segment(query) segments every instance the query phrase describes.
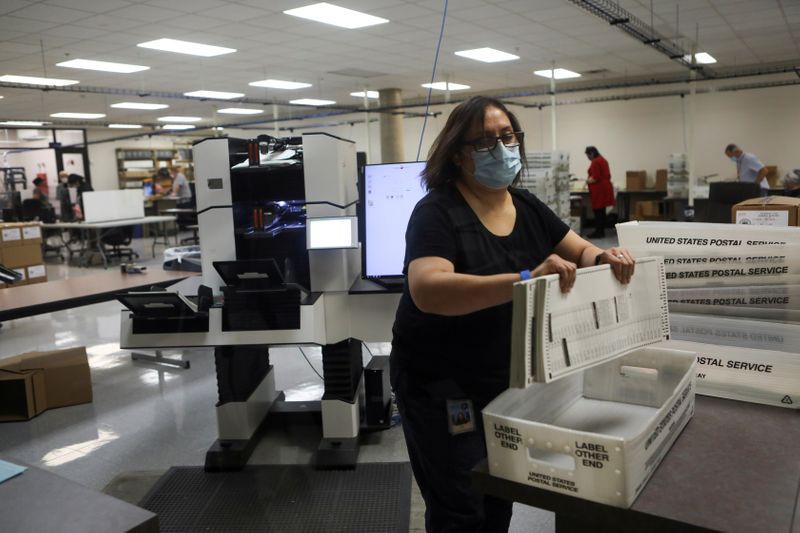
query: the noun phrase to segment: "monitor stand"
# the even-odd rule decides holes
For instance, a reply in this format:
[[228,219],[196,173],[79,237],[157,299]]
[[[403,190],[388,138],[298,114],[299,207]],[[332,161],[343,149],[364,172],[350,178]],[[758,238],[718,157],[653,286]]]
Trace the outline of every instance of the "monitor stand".
[[386,289],[391,290],[402,290],[404,286],[405,278],[401,277],[399,278],[394,277],[390,278],[367,278],[372,282]]

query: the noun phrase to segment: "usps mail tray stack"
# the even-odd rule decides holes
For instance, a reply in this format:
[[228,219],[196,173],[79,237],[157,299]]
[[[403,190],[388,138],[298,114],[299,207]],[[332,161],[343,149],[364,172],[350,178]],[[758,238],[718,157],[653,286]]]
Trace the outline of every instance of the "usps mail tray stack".
[[513,299],[511,386],[482,410],[490,474],[501,478],[618,507],[629,507],[694,413],[696,353],[663,347],[670,333],[663,259],[659,258],[638,259],[633,279],[626,286],[616,281],[608,265],[579,270],[571,293],[561,294],[558,275],[549,275],[515,284]]

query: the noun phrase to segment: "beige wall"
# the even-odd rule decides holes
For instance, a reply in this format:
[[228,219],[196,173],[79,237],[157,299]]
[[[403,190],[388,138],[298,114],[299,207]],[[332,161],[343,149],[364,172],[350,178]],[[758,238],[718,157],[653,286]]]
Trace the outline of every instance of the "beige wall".
[[[615,183],[624,188],[625,170],[645,170],[652,175],[657,168],[666,168],[670,153],[684,151],[683,110],[679,96],[608,102],[562,105],[557,108],[558,149],[569,151],[571,155],[571,173],[584,178],[588,163],[583,154],[586,145],[595,145],[609,161]],[[778,166],[781,175],[791,168],[800,167],[800,86],[697,94],[695,110],[695,162],[697,176],[717,173],[723,178],[733,179],[736,167],[724,157],[723,147],[732,141],[760,157],[764,164]],[[160,137],[145,140],[116,142],[89,146],[93,180],[96,188],[116,188],[115,147],[165,147],[171,145],[172,139]],[[539,109],[511,106],[523,124],[528,151],[550,150],[550,108]],[[340,126],[319,126],[294,132],[323,131],[355,141],[359,151],[369,151],[369,162],[380,162],[380,137],[377,122],[370,125],[368,142],[364,123],[348,124]],[[414,117],[405,119],[404,128],[406,160],[415,160],[423,118]],[[433,140],[444,124],[452,105],[432,107],[441,115],[428,118],[421,154],[423,160]],[[363,120],[364,114],[305,121],[305,125]],[[572,100],[603,95],[596,93],[572,94],[559,97]],[[231,136],[254,137],[258,131],[228,130]],[[272,134],[272,125],[266,125],[263,132]],[[293,122],[286,125],[299,126],[303,123]]]

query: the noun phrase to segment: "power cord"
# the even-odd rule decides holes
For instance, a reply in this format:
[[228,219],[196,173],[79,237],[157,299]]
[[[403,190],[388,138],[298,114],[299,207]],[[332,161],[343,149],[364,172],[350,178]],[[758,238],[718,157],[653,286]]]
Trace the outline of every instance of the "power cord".
[[[431,86],[435,81],[435,75],[444,29],[448,4],[448,0],[445,0],[440,30],[433,65],[431,79]],[[432,92],[432,87],[429,87],[426,101],[425,114],[416,157],[416,161],[420,161],[420,155],[429,111]]]
[[303,357],[317,376],[322,380],[324,381],[324,378],[315,368],[306,354],[302,346],[298,346],[300,352]]

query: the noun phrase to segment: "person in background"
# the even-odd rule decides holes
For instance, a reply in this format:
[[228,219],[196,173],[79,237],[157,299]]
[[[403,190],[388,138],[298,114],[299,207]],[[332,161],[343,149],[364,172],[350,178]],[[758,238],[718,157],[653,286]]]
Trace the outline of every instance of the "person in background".
[[68,187],[76,189],[76,198],[74,202],[72,202],[72,211],[76,220],[83,220],[83,200],[82,195],[86,192],[92,192],[93,190],[90,184],[86,183],[85,178],[80,175],[72,173],[68,175]]
[[509,385],[513,283],[545,274],[559,274],[561,291],[568,292],[574,284],[577,268],[606,263],[620,282],[627,283],[633,274],[634,258],[624,248],[599,249],[569,229],[547,206],[525,189],[511,187],[520,177],[524,164],[524,134],[516,117],[498,100],[477,95],[455,107],[432,146],[421,178],[429,193],[415,205],[407,226],[404,266],[405,282],[393,329],[391,360],[391,382],[396,398],[412,469],[426,504],[425,520],[427,532],[507,531],[513,505],[508,501],[484,495],[472,487],[470,470],[487,455],[480,411]]
[[59,215],[62,221],[69,221],[73,219],[72,208],[72,204],[69,193],[68,182],[69,173],[63,170],[58,173],[58,184],[56,188],[56,198],[59,208]]
[[605,238],[606,216],[606,208],[615,205],[614,195],[609,165],[606,159],[601,155],[596,147],[590,146],[585,148],[585,153],[591,162],[588,172],[588,176],[587,180],[591,203],[594,215],[596,228],[594,232],[587,237],[591,238]]
[[745,152],[735,144],[728,144],[725,149],[725,155],[736,163],[737,173],[737,179],[742,182],[758,183],[761,188],[760,190],[761,196],[767,196],[769,191],[769,184],[766,176],[768,172],[767,168],[754,154]]
[[166,168],[159,168],[154,178],[154,194],[159,197],[164,195],[170,191],[170,187],[167,183],[167,179],[171,181],[170,171]]
[[795,197],[800,197],[800,168],[798,168],[790,171],[786,174],[783,180],[784,192],[786,196]]
[[178,197],[177,202],[177,206],[181,206],[189,204],[192,202],[192,195],[188,181],[185,175],[181,173],[181,167],[175,166],[170,169],[170,174],[172,177],[172,195]]
[[39,190],[42,196],[44,201],[49,203],[49,188],[46,179],[38,176],[33,180],[33,184],[36,190]]

